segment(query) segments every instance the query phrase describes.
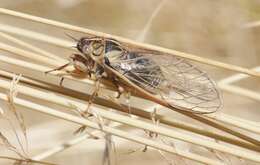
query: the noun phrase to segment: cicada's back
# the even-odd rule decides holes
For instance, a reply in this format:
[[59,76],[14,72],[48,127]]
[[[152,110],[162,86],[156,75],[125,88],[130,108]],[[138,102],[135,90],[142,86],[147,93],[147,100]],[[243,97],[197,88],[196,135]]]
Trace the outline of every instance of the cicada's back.
[[185,60],[176,56],[154,53],[151,51],[145,51],[135,50],[128,51],[127,48],[122,48],[116,43],[109,41],[107,43],[106,56],[111,67],[135,84],[151,93],[156,95],[167,102],[174,107],[187,111],[191,111],[197,113],[209,113],[214,112],[219,109],[222,105],[221,95],[214,82],[207,74]]

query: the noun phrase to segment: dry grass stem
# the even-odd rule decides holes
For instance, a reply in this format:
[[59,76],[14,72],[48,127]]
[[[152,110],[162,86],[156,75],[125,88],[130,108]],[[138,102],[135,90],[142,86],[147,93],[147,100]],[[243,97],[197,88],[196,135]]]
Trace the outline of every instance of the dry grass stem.
[[[202,139],[197,139],[194,137],[182,134],[180,134],[174,131],[161,127],[156,128],[153,124],[151,124],[135,119],[131,118],[107,111],[99,109],[98,110],[98,115],[100,115],[105,118],[110,120],[122,123],[147,130],[167,136],[177,139],[183,140],[192,143],[220,151],[236,156],[245,158],[244,156],[249,154],[246,154],[247,152],[241,150],[233,151],[236,150],[230,147],[226,147],[214,142],[201,140]],[[68,104],[69,106],[72,104],[83,110],[86,108],[86,105],[70,101],[63,101],[63,105],[64,104]],[[48,95],[49,100],[58,100],[62,101],[61,99],[51,97],[51,99]],[[253,153],[249,153],[252,157],[249,159],[252,160],[251,158],[254,157],[257,159],[258,155],[254,155]],[[104,126],[105,125],[102,125],[102,130]],[[98,123],[99,127],[101,126]],[[34,95],[38,95],[37,93]],[[260,156],[259,159],[260,161]]]
[[62,60],[61,62],[56,60],[51,59],[47,57],[41,56],[35,53],[28,51],[13,46],[7,45],[9,44],[0,43],[0,49],[11,53],[14,53],[18,55],[23,56],[29,59],[33,59],[33,60],[54,66],[58,66],[62,65]]
[[[80,143],[86,140],[87,139],[93,138],[93,136],[97,136],[102,132],[98,130],[94,130],[96,131],[91,132],[91,136],[90,134],[85,134],[78,137],[74,138],[56,146],[32,157],[33,160],[42,160],[48,157],[53,156],[53,155],[63,151]],[[116,123],[111,126],[116,127],[118,127],[122,125],[118,123],[117,123]]]
[[[25,156],[23,157],[29,157],[27,156],[28,146],[27,129],[25,125],[25,123],[23,115],[18,111],[16,109],[14,101],[15,97],[17,97],[18,92],[17,85],[20,79],[21,75],[17,76],[15,75],[10,85],[9,91],[7,97],[8,95],[8,101],[9,109],[14,115],[22,132],[25,144],[25,148],[22,141],[18,135],[18,134],[15,128],[13,128],[14,132],[16,136],[16,138],[22,151],[22,154],[20,154]],[[9,119],[10,123],[12,122]]]
[[[9,90],[9,94],[0,93],[0,100],[8,101],[10,110],[14,113],[24,137],[27,143],[27,138],[26,129],[22,115],[15,109],[17,105],[42,113],[80,125],[79,131],[86,134],[56,146],[29,159],[27,154],[28,143],[24,149],[22,142],[18,139],[22,152],[15,151],[22,160],[10,157],[0,157],[0,158],[33,163],[52,164],[39,161],[64,150],[69,147],[73,146],[88,138],[99,138],[100,133],[105,136],[106,144],[103,160],[103,164],[113,164],[114,160],[112,155],[118,155],[113,149],[114,142],[111,140],[113,135],[136,142],[149,147],[155,148],[166,162],[172,163],[163,152],[176,153],[176,160],[185,163],[186,159],[206,164],[221,164],[232,163],[231,156],[260,163],[260,140],[255,137],[260,135],[260,124],[255,122],[218,112],[210,115],[199,115],[186,112],[176,109],[176,112],[200,122],[204,124],[201,126],[193,125],[170,117],[148,112],[149,111],[139,108],[137,104],[130,104],[130,99],[122,101],[111,98],[110,93],[114,94],[116,90],[111,82],[103,81],[100,86],[102,91],[99,95],[93,102],[88,112],[90,117],[72,115],[68,112],[58,110],[18,97],[16,93],[20,92],[23,96],[53,104],[60,107],[72,110],[75,114],[80,115],[88,108],[86,101],[91,98],[91,89],[96,85],[94,81],[87,79],[85,75],[78,77],[71,75],[66,72],[73,70],[73,66],[69,66],[63,71],[56,71],[46,75],[45,72],[69,62],[67,60],[40,48],[5,33],[8,33],[25,37],[38,41],[47,43],[51,46],[58,46],[62,48],[72,50],[73,42],[24,29],[3,24],[0,24],[0,37],[10,41],[15,45],[23,47],[19,49],[15,46],[0,42],[0,49],[9,53],[17,55],[25,58],[17,59],[11,56],[0,55],[0,69],[0,89]],[[248,97],[260,101],[260,95],[256,92],[230,84],[241,80],[250,76],[260,76],[259,67],[253,69],[249,69],[204,58],[195,55],[137,42],[132,40],[63,23],[2,8],[0,8],[0,14],[4,14],[66,30],[83,33],[87,35],[101,37],[116,39],[124,44],[146,49],[158,51],[167,54],[182,57],[194,61],[229,70],[234,71],[239,73],[219,81],[219,85],[221,89]],[[153,21],[167,0],[162,0],[156,7],[137,40],[144,41],[145,37],[149,31]],[[167,107],[166,103],[162,100],[158,100],[148,97],[148,92],[139,87],[136,94],[132,97],[138,101],[146,99]],[[201,148],[212,154],[215,158],[208,157],[194,153],[188,150],[190,146]],[[145,130],[149,137],[143,137],[126,131],[118,125],[127,127],[132,129]],[[5,135],[0,132],[1,145],[7,146],[14,149],[13,145],[9,142]],[[169,138],[185,143],[186,147],[180,147],[177,143],[173,142],[166,143],[163,138]],[[19,70],[19,74],[23,74],[23,77],[19,76],[10,81],[13,77],[9,65],[15,70]],[[62,87],[57,85],[57,80],[61,77],[65,77],[64,82]],[[89,133],[84,129],[88,127],[97,130]],[[258,24],[252,23],[245,26],[248,27],[254,27]],[[126,113],[119,113],[116,111],[108,111],[107,108],[120,111]],[[4,115],[5,111],[0,108],[0,116]],[[71,87],[66,81],[76,83]],[[78,85],[88,90],[80,91]],[[214,129],[206,129],[202,126],[209,126]],[[164,125],[175,127],[179,129],[172,129]],[[132,115],[126,115],[129,111]]]
[[47,19],[31,15],[18,12],[2,8],[0,8],[0,13],[9,15],[22,18],[23,19],[27,19],[32,21],[50,25],[55,26],[60,28],[74,31],[78,32],[87,33],[85,34],[96,36],[108,38],[112,38],[122,42],[146,49],[153,50],[168,54],[185,58],[202,63],[226,69],[250,75],[259,77],[260,73],[253,71],[249,69],[233,65],[220,62],[217,61],[204,58],[194,55],[169,49],[147,44],[139,43],[135,41],[120,37],[100,32],[94,31],[84,28],[67,24],[60,22]]
[[[162,123],[170,125],[179,128],[196,133],[216,139],[222,141],[226,142],[240,146],[259,151],[258,147],[234,138],[230,138],[217,133],[214,133],[210,131],[208,131],[197,126],[189,125],[189,124],[159,115],[156,115],[156,119],[159,119]],[[42,100],[48,101],[57,104],[71,108],[72,104],[73,105],[73,109],[77,108],[82,109],[84,109],[85,105],[81,103],[73,101],[69,99],[63,98],[63,97],[48,93],[48,92],[41,91],[27,87],[23,86],[19,86],[19,92],[26,95]],[[139,110],[134,109],[136,108],[131,107],[132,111],[133,114],[144,117],[148,119],[150,119],[150,114],[147,112]],[[0,80],[0,87],[3,88],[8,89],[10,86],[8,81]],[[94,103],[98,104],[98,101]],[[110,104],[104,104],[107,106]],[[110,107],[113,108],[115,107]]]
[[60,58],[57,56],[44,50],[34,46],[23,41],[9,35],[5,33],[1,32],[0,31],[0,36],[15,43],[24,47],[30,49],[30,50],[45,56],[49,58],[52,58],[53,60],[57,60],[63,63],[64,63],[68,62],[62,58]]
[[[15,35],[19,35],[33,39],[37,40],[38,41],[44,42],[57,46],[68,49],[71,49],[71,45],[73,45],[73,42],[66,41],[62,39],[57,39],[59,38],[52,37],[31,31],[11,26],[6,25],[4,24],[0,24],[0,31],[2,31],[15,34]],[[243,74],[236,74],[238,75],[231,76],[222,80],[221,79],[218,83],[218,85],[222,90],[227,91],[232,93],[237,94],[250,98],[254,99],[258,101],[259,101],[259,97],[257,93],[252,91],[229,85],[231,83],[233,83],[242,79],[250,76]],[[253,70],[257,72],[259,72],[259,67],[252,69]],[[54,56],[57,57],[58,59],[58,56]],[[66,62],[65,60],[64,63]]]
[[[102,126],[102,131],[112,134],[116,136],[120,137],[139,143],[150,146],[154,148],[175,154],[176,154],[185,158],[197,161],[206,164],[223,164],[219,162],[205,157],[204,157],[191,153],[186,153],[176,152],[176,150],[170,146],[155,142],[152,140],[134,135],[121,130],[106,126]],[[101,130],[100,126],[96,122],[92,122],[83,118],[79,117],[55,110],[52,109],[41,105],[30,102],[22,99],[17,98],[13,101],[18,105],[43,113],[62,119],[92,128],[96,129]],[[251,160],[251,156],[253,160],[260,162],[260,157],[258,161],[258,158],[259,157],[254,157],[254,153],[252,156],[250,153],[250,158]],[[0,94],[0,99],[8,101],[5,95],[5,94]],[[152,128],[155,125],[151,124],[150,124]]]
[[[6,60],[9,61],[10,63],[10,60]],[[29,66],[31,66],[30,64]]]
[[[13,65],[18,66],[25,67],[30,70],[38,70],[36,71],[44,72],[51,69],[52,68],[50,68],[35,64],[24,61],[19,60],[4,56],[0,56],[0,61],[2,61],[6,63],[9,63]],[[233,120],[229,120],[228,118],[221,117],[226,115],[224,114],[218,113],[218,115],[210,115],[207,117],[212,118],[218,121],[227,123],[243,129],[249,130],[254,132],[258,132],[258,128],[250,127],[249,128],[246,124],[234,121],[232,121],[236,118],[233,118]],[[89,88],[91,88],[92,84],[94,83],[89,80],[85,79],[81,80],[79,80],[75,78],[70,76],[71,75],[66,75],[65,77],[76,81],[85,84],[89,84]],[[19,52],[14,51],[15,49],[13,50],[9,50],[18,54]],[[35,58],[39,56],[35,54]],[[47,62],[50,60],[46,60]],[[52,62],[51,64],[53,64]],[[29,76],[28,74],[27,76]],[[104,87],[103,85],[102,87]],[[199,118],[198,120],[200,120]],[[257,141],[256,143],[258,143]],[[235,123],[237,124],[234,124]]]
[[[229,124],[234,125],[244,129],[249,130],[255,132],[259,133],[257,132],[259,132],[257,128],[255,129],[256,128],[250,129],[250,127],[247,127],[245,124],[237,122],[234,122],[232,120],[224,120],[224,122]],[[213,116],[209,116],[211,117],[222,122],[223,122],[223,118],[218,118],[218,115],[215,116],[214,114]],[[53,62],[50,62],[50,64],[53,64]],[[16,52],[16,53],[20,53],[18,52],[20,51]],[[13,52],[15,52],[14,50]],[[48,61],[47,59],[46,61]],[[236,123],[236,124],[234,124],[235,123]],[[237,124],[239,124],[237,125],[236,125]]]
[[24,29],[0,23],[0,31],[17,35],[28,38],[38,41],[50,44],[50,45],[54,45],[60,47],[68,49],[71,49],[71,47],[74,43],[75,42],[64,40],[65,39],[60,39],[56,37],[51,36],[37,32],[36,32],[29,30]]
[[29,159],[20,159],[12,157],[2,156],[0,156],[0,159],[5,159],[14,161],[20,164],[26,163],[27,164],[34,163],[32,164],[37,164],[52,165],[57,165],[57,164],[46,162],[40,161]]
[[[236,74],[219,81],[218,84],[218,85],[222,90],[236,94],[258,101],[260,101],[260,97],[259,93],[258,93],[254,91],[250,90],[240,87],[233,85],[230,84],[233,83],[234,83],[242,80],[249,77],[248,75],[238,74]],[[251,70],[253,70],[257,72],[260,72],[260,67],[256,67]]]
[[260,25],[260,21],[252,21],[254,22],[249,22],[241,26],[241,28],[249,29],[252,28],[258,28]]

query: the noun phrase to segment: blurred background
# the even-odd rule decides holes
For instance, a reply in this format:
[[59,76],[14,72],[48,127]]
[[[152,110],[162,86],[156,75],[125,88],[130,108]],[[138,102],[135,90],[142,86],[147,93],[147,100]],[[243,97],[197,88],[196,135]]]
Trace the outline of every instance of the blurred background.
[[[0,0],[0,6],[6,8],[54,20],[124,37],[139,41],[193,54],[215,60],[250,68],[260,66],[260,48],[259,44],[260,36],[260,28],[244,28],[248,23],[260,20],[260,0],[232,0],[228,1],[222,0],[215,1],[209,0],[198,0],[195,2],[191,0],[111,0],[11,0]],[[30,136],[31,142],[30,146],[33,153],[38,153],[47,149],[54,145],[70,139],[74,136],[72,133],[77,127],[61,120],[53,119],[47,116],[30,111],[30,113],[25,111],[26,122],[29,126]],[[101,164],[102,160],[102,153],[104,149],[104,140],[88,140],[64,151],[48,158],[47,161],[51,161],[62,164]],[[224,106],[222,111],[228,114],[254,121],[259,122],[260,110],[260,103],[255,100],[238,95],[223,91]],[[130,149],[141,147],[133,143],[118,138],[115,145],[120,146],[119,153],[123,153],[118,158],[118,164],[128,165],[133,164],[166,164],[158,154],[158,152],[151,150],[148,152],[136,152],[132,154],[124,154]],[[51,36],[53,35],[65,38],[64,31],[34,23],[30,24],[16,19],[12,19],[5,15],[0,15],[0,23],[7,24],[47,34]],[[197,64],[211,75],[217,82],[236,73],[211,66]],[[234,84],[256,92],[260,92],[260,80],[256,78],[247,78]],[[70,52],[61,52],[54,48],[50,50],[47,45],[40,45],[56,54],[69,56]]]

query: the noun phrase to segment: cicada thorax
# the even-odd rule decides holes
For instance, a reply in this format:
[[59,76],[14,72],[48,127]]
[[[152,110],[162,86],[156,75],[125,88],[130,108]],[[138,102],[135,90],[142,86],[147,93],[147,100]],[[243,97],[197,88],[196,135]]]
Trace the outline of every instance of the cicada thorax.
[[163,75],[159,66],[151,59],[145,57],[138,54],[138,52],[134,52],[128,51],[116,43],[112,41],[107,41],[106,44],[106,51],[105,56],[108,65],[118,72],[122,74],[122,76],[127,76],[129,79],[131,81],[137,85],[141,87],[142,87],[150,92],[154,91],[157,87],[159,87],[163,80]]
[[100,65],[106,65],[112,68],[116,71],[122,74],[122,76],[127,76],[131,82],[147,90],[152,93],[158,88],[160,87],[164,79],[164,76],[162,72],[160,67],[152,59],[142,56],[140,52],[133,52],[126,49],[118,42],[112,39],[90,38],[82,38],[78,43],[77,47],[86,57],[90,57],[92,59]]

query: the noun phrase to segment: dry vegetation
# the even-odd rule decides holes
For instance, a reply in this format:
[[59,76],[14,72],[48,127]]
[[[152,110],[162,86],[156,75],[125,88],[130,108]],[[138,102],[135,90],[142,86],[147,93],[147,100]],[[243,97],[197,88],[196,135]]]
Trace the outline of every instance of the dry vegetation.
[[[0,164],[87,164],[131,164],[135,163],[178,164],[260,164],[260,143],[259,104],[260,96],[258,91],[260,78],[259,67],[250,68],[259,64],[259,60],[251,32],[248,32],[250,28],[257,28],[258,22],[245,24],[247,17],[241,13],[245,12],[240,5],[250,6],[246,3],[207,2],[202,1],[195,4],[184,1],[171,2],[164,0],[156,4],[142,28],[141,32],[132,40],[117,36],[99,32],[57,21],[2,8],[0,8],[0,14],[4,21],[0,23],[0,70],[0,96],[1,104],[0,115],[1,119],[0,136]],[[90,117],[82,117],[81,113],[88,105],[88,100],[94,88],[93,81],[84,77],[76,77],[68,74],[64,71],[58,71],[48,74],[43,72],[62,65],[68,61],[66,57],[75,51],[72,46],[76,44],[67,38],[65,33],[78,37],[87,35],[113,38],[124,43],[136,46],[186,58],[194,62],[213,73],[214,78],[219,79],[218,86],[223,91],[224,108],[217,113],[206,115],[198,115],[169,110],[139,96],[131,96],[130,99],[122,98],[116,101],[114,88],[108,81],[101,84],[101,90],[91,106]],[[156,39],[162,37],[159,44],[168,46],[171,37],[170,28],[174,29],[175,39],[180,42],[174,48],[192,53],[183,52],[142,43],[149,38],[151,42]],[[171,24],[167,26],[156,17],[167,14],[169,5],[173,11],[174,28]],[[148,34],[158,31],[158,26],[166,26],[160,36]],[[253,55],[239,61],[233,60],[232,56],[242,58],[244,54]],[[61,75],[65,78],[63,85],[59,86]],[[185,6],[186,12],[182,15],[182,19],[178,18]],[[250,81],[255,87],[248,85],[242,81]],[[230,21],[234,16],[238,17],[237,21]],[[199,15],[193,13],[200,9]],[[207,17],[211,11],[216,13]],[[221,53],[225,58],[216,55]],[[242,63],[245,59],[249,63]],[[74,70],[70,66],[67,70]],[[83,144],[75,148],[79,143]],[[229,75],[234,72],[238,74]],[[128,37],[127,33],[123,36]]]

